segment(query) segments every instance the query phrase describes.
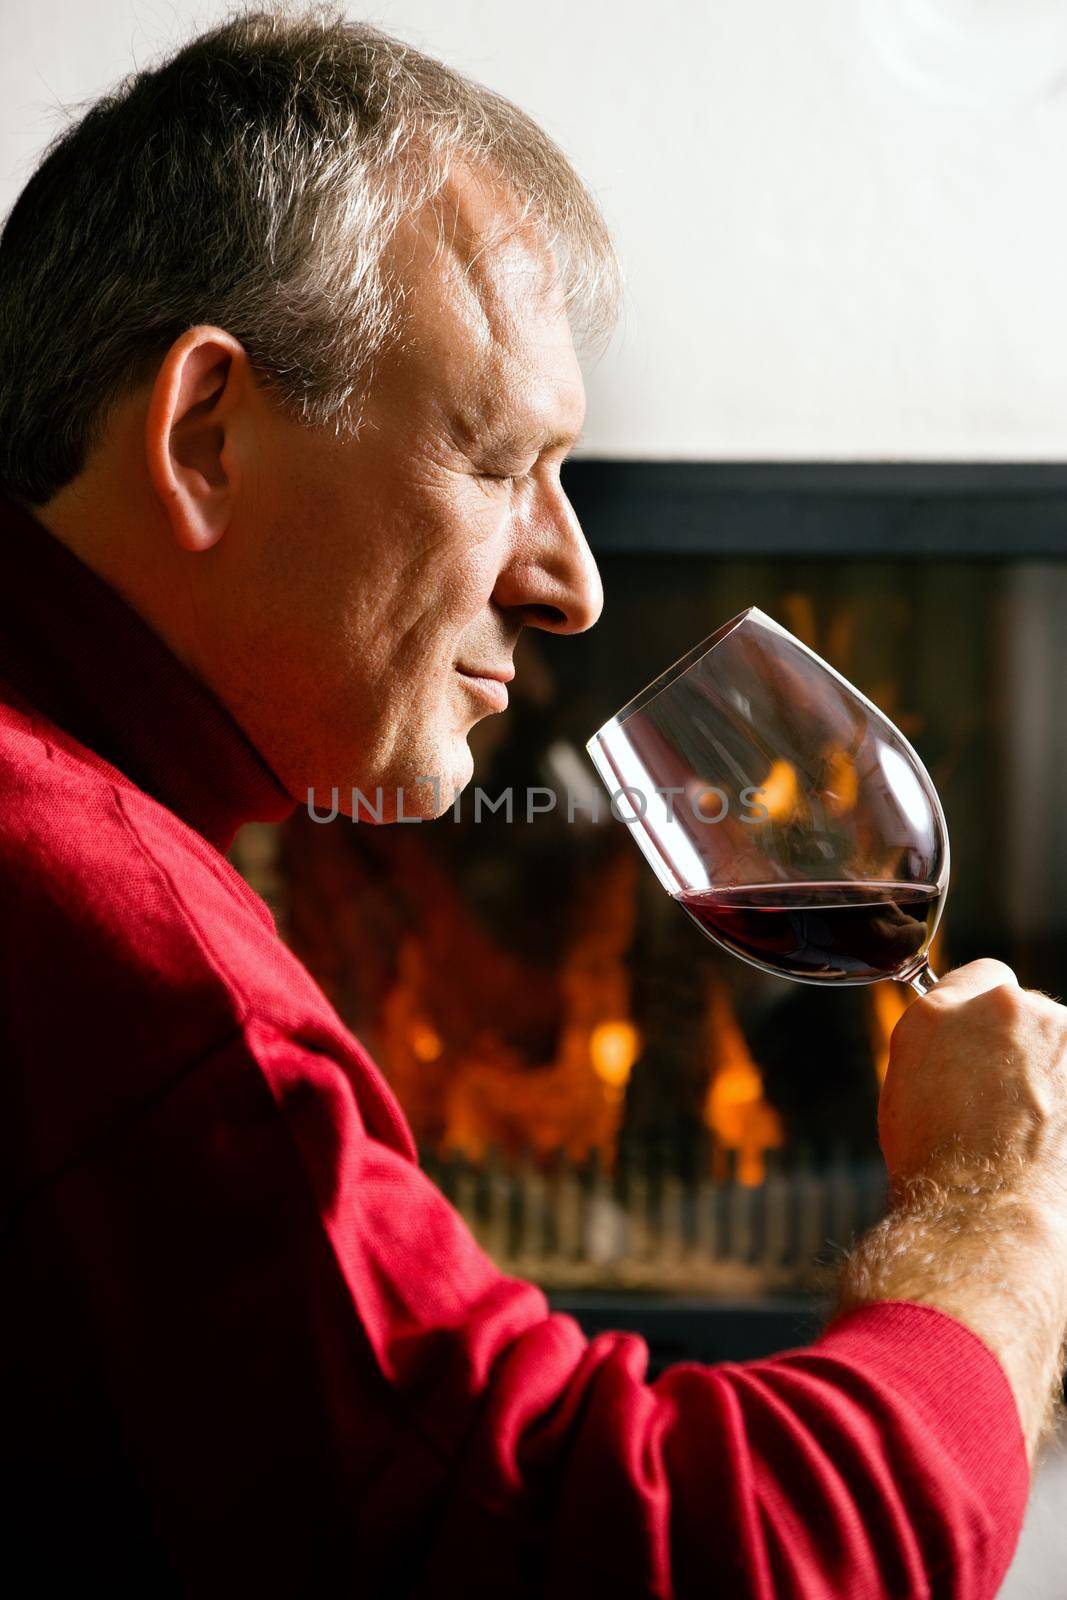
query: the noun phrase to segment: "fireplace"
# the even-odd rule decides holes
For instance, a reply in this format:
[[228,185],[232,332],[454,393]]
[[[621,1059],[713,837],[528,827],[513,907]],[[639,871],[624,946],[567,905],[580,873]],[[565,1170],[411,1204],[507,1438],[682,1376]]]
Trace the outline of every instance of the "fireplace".
[[510,710],[475,729],[476,794],[434,824],[383,828],[298,814],[279,831],[246,830],[238,862],[274,904],[286,936],[385,1070],[409,1116],[427,1167],[501,1264],[573,1299],[610,1293],[684,1295],[719,1302],[818,1292],[838,1252],[885,1207],[884,1174],[876,1139],[876,1103],[892,1028],[910,997],[894,984],[826,991],[764,975],[717,951],[665,894],[609,806],[584,752],[585,739],[620,704],[720,622],[754,603],[815,648],[895,719],[928,764],[943,800],[952,839],[953,877],[933,959],[934,970],[988,953],[1009,961],[1029,986],[1067,992],[1067,834],[1058,821],[1067,767],[1067,495],[1067,470],[1039,467],[778,467],[599,462],[572,463],[567,487],[600,561],[607,603],[600,624],[581,638],[524,635]]

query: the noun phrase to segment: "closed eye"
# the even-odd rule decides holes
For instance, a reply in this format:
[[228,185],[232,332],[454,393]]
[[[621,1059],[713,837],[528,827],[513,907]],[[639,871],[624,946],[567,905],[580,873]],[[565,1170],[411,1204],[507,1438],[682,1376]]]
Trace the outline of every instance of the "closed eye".
[[[530,476],[538,464],[536,460],[530,467],[511,473],[497,473],[485,471],[479,473],[478,477],[490,484],[511,485]],[[566,453],[561,455],[554,464],[556,475],[565,463],[570,459],[581,440],[579,439],[573,443]]]

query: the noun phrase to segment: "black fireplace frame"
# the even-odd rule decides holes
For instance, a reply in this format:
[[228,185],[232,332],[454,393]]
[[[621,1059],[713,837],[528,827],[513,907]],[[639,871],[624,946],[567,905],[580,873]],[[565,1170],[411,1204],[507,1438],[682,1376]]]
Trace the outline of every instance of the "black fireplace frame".
[[1067,554],[1067,463],[927,463],[905,462],[828,463],[661,461],[583,457],[569,461],[562,472],[565,488],[596,554],[683,555],[687,554],[1024,559],[1055,557]]

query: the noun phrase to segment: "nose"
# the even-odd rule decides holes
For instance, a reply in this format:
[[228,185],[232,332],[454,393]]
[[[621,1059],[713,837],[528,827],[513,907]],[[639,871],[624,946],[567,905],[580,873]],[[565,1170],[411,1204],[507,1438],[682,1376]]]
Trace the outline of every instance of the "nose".
[[581,633],[594,625],[603,609],[603,589],[596,562],[574,510],[557,479],[542,488],[524,518],[516,525],[512,552],[498,578],[493,597],[497,604],[518,618],[521,624],[560,634]]

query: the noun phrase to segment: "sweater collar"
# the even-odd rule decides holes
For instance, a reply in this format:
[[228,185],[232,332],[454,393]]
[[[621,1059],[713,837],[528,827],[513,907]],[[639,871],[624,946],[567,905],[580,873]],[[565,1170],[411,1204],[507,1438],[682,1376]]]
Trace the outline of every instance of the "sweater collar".
[[279,820],[291,811],[294,803],[220,700],[188,670],[128,602],[26,511],[0,498],[0,675],[37,711],[121,771],[135,785],[165,805],[221,851],[227,850],[242,822]]

